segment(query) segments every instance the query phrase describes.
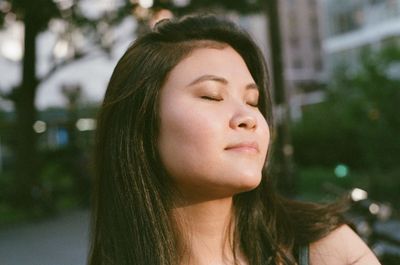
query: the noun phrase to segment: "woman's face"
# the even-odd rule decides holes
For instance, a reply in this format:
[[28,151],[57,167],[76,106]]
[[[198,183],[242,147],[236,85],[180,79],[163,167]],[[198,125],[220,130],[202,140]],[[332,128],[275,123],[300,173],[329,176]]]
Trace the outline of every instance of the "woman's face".
[[264,165],[270,136],[267,122],[257,107],[259,93],[254,81],[244,61],[238,53],[227,45],[224,49],[204,48],[195,49],[192,53],[173,68],[161,90],[160,101],[160,128],[158,146],[161,159],[167,171],[180,191],[189,199],[209,199],[226,197],[255,188],[261,180],[261,171]]

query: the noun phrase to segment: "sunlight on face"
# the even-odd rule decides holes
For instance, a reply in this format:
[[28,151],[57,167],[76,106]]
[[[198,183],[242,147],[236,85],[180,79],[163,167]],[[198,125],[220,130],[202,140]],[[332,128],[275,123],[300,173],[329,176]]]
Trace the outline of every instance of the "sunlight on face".
[[235,50],[228,46],[222,49],[206,48],[199,48],[195,50],[172,70],[161,90],[160,101],[160,116],[161,120],[158,147],[163,164],[179,189],[186,197],[194,199],[211,199],[229,196],[255,188],[261,180],[261,171],[265,161],[269,140],[269,130],[267,122],[257,107],[259,93],[254,81],[243,59]]

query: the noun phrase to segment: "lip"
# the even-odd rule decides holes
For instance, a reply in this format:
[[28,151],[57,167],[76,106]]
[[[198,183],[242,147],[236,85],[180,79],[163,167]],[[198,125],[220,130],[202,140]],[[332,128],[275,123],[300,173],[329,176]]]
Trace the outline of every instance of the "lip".
[[229,145],[224,149],[226,150],[237,151],[241,152],[258,153],[259,151],[259,147],[257,143],[255,142],[242,142],[238,143]]

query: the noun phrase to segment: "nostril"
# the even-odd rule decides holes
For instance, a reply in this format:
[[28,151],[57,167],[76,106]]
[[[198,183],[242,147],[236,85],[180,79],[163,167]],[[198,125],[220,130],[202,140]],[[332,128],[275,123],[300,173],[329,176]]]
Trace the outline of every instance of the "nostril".
[[252,120],[248,120],[248,121],[240,123],[238,126],[240,128],[246,128],[250,129],[255,127],[256,125],[257,124],[253,121]]
[[249,115],[239,115],[232,117],[232,119],[230,121],[230,127],[232,128],[249,129],[253,129],[257,127],[257,123],[256,118]]

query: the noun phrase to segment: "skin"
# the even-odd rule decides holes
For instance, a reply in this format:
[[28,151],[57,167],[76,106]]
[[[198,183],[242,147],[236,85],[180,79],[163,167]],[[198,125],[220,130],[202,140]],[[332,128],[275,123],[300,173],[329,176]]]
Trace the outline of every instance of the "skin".
[[[266,121],[257,107],[259,93],[254,81],[245,63],[238,53],[229,47],[223,49],[201,48],[194,51],[171,71],[161,91],[160,100],[160,123],[159,148],[161,159],[167,170],[182,193],[186,201],[190,203],[229,198],[235,194],[253,189],[261,182],[261,171],[264,165],[269,141],[269,129]],[[247,148],[225,149],[229,146],[248,142],[252,142],[258,145],[258,150]]]
[[343,225],[332,232],[324,238],[310,245],[310,257],[311,265],[325,264],[330,265],[338,264],[355,265],[379,265],[379,262],[373,253],[358,235],[350,228],[346,225]]
[[[270,136],[268,124],[257,107],[258,97],[258,89],[244,61],[238,53],[230,47],[220,48],[198,48],[173,68],[161,89],[160,100],[160,130],[158,144],[161,159],[167,171],[181,194],[180,203],[171,214],[186,220],[185,231],[189,231],[189,250],[183,260],[183,264],[199,265],[204,264],[233,264],[233,255],[230,248],[227,235],[232,234],[232,228],[228,225],[232,217],[232,198],[235,194],[253,189],[261,182],[261,171],[265,162]],[[321,240],[311,245],[310,256],[312,264],[369,264],[374,265],[379,263],[360,238],[344,225]],[[237,249],[239,264],[249,264],[239,249]],[[244,142],[246,147],[229,148]],[[248,143],[256,144],[258,148],[250,148]],[[342,240],[348,240],[349,244],[342,244]]]
[[[269,142],[269,129],[266,121],[257,107],[258,91],[244,61],[230,46],[222,49],[200,48],[195,50],[172,70],[161,90],[160,101],[160,131],[158,144],[161,160],[182,194],[183,204],[174,210],[174,214],[184,215],[189,222],[188,227],[192,235],[190,260],[184,264],[230,264],[233,258],[226,241],[227,225],[231,218],[232,195],[250,190],[258,186],[261,180],[261,171],[264,165]],[[258,146],[258,150],[242,148],[226,149],[227,147],[244,142],[255,142]]]

